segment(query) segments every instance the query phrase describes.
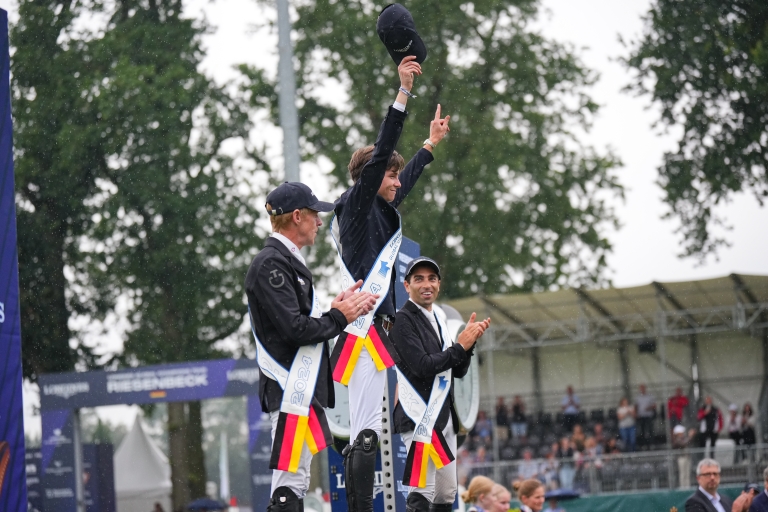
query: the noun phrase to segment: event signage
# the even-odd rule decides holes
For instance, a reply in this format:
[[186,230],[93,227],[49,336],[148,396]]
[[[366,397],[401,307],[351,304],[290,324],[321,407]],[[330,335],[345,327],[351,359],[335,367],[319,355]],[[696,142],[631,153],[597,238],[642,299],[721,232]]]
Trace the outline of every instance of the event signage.
[[258,394],[259,369],[256,361],[248,359],[229,359],[151,366],[111,371],[78,372],[40,375],[41,410],[69,409],[109,405],[200,400],[225,396],[237,396]]
[[8,12],[0,8],[0,512],[23,512],[27,510],[25,458],[23,426],[21,348],[15,204],[10,85],[9,78],[9,65]]
[[271,423],[268,414],[263,412],[258,396],[249,396],[247,402],[247,413],[249,433],[249,457],[251,477],[251,491],[252,499],[251,508],[255,511],[266,510],[271,496],[272,471],[269,467],[272,441],[271,436]]

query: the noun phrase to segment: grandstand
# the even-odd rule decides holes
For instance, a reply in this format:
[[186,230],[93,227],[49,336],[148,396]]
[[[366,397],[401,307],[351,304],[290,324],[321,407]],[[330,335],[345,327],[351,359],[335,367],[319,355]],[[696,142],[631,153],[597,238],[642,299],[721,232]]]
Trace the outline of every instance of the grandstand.
[[[492,440],[493,463],[474,472],[493,471],[496,478],[507,481],[524,449],[530,449],[536,457],[545,457],[552,443],[564,434],[560,402],[568,385],[572,385],[581,402],[580,421],[589,432],[596,423],[602,423],[608,436],[617,435],[616,409],[622,396],[632,401],[640,384],[645,384],[660,406],[651,452],[627,455],[621,470],[599,471],[611,476],[610,482],[593,472],[586,492],[596,492],[673,487],[680,480],[668,454],[668,439],[665,404],[676,388],[681,387],[691,402],[683,422],[688,428],[697,428],[696,409],[704,396],[711,396],[724,415],[730,404],[752,403],[757,414],[757,449],[751,457],[755,467],[743,463],[731,473],[733,481],[747,478],[765,458],[765,440],[768,405],[768,276],[733,275],[701,281],[666,283],[654,282],[644,286],[587,290],[581,288],[538,293],[485,296],[481,295],[450,302],[466,319],[473,311],[492,318],[492,327],[477,347],[480,355],[481,408],[492,417],[497,397],[505,397],[507,405],[513,395],[521,395],[527,405],[529,431],[526,439]],[[736,464],[731,456],[721,454],[726,466]],[[730,474],[724,469],[724,483]]]

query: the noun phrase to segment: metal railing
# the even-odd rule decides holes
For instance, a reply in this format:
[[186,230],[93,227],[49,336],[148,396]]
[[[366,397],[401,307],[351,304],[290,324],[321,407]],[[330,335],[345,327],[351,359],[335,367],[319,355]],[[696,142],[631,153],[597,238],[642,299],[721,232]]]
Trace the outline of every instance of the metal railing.
[[584,494],[647,491],[693,488],[696,484],[696,465],[706,456],[710,456],[721,464],[721,486],[751,483],[762,483],[763,471],[768,464],[768,444],[757,444],[749,447],[715,446],[714,457],[711,448],[599,455],[595,457],[577,456],[572,459],[541,459],[491,462],[487,463],[460,463],[459,473],[467,476],[466,482],[461,482],[466,486],[474,475],[483,475],[489,477],[509,488],[512,482],[521,478],[521,474],[530,477],[535,463],[538,470],[536,476],[550,488],[570,488]]

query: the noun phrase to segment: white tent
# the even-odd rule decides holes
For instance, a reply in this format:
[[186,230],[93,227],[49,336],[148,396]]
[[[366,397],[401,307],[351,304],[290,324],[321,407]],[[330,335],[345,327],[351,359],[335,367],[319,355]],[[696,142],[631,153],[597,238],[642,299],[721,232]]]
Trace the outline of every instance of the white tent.
[[138,415],[132,429],[123,440],[117,450],[114,457],[115,479],[115,487],[117,502],[117,512],[149,512],[153,510],[154,504],[159,502],[166,511],[171,511],[171,489],[170,468],[167,458],[147,435],[144,430],[141,423],[141,415]]

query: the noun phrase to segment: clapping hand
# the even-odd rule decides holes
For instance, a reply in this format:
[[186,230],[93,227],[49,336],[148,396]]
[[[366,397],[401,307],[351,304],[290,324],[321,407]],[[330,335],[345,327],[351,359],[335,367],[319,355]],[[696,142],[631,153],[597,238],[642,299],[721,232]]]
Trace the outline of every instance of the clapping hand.
[[473,347],[475,343],[483,334],[490,324],[491,320],[489,317],[479,322],[475,321],[476,317],[476,313],[473,312],[465,328],[459,336],[457,342],[463,347],[465,351],[469,351]]
[[363,280],[359,280],[347,289],[341,292],[331,303],[331,307],[340,310],[349,324],[360,316],[368,314],[375,306],[379,295],[361,291],[357,292],[363,284]]

